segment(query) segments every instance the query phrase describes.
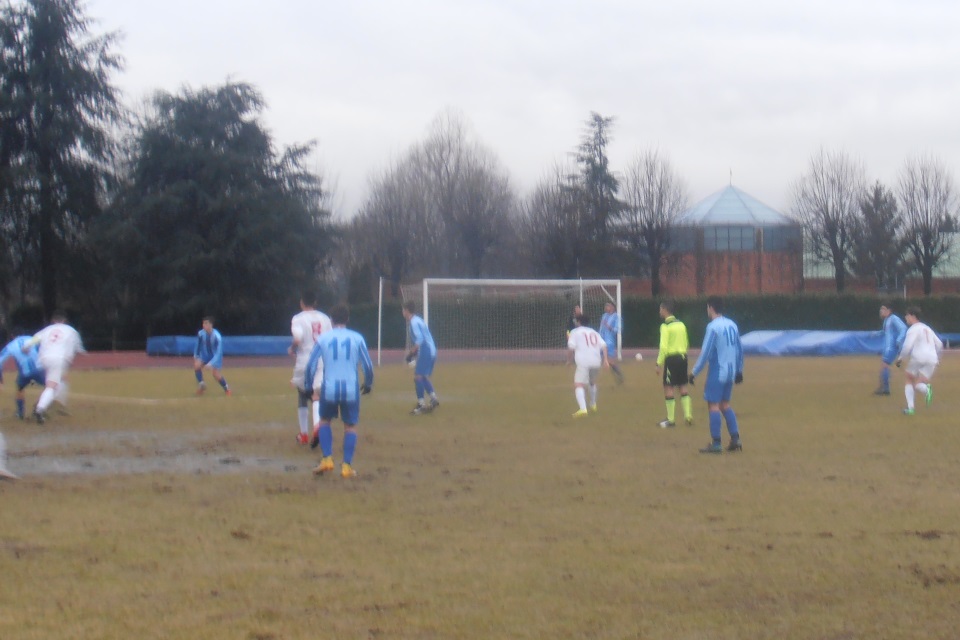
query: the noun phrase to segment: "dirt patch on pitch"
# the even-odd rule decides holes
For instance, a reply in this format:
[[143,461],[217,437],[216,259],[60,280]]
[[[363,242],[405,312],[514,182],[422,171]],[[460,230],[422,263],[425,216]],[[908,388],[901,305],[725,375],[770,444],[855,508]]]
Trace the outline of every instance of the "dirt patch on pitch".
[[[91,431],[72,433],[40,427],[33,433],[7,436],[8,466],[22,478],[77,474],[84,475],[120,475],[162,473],[207,475],[261,472],[280,473],[305,473],[317,463],[308,448],[302,447],[303,451],[290,451],[302,455],[286,457],[252,454],[238,450],[235,444],[237,432],[226,429],[205,430],[193,435],[165,432],[145,433],[141,432]],[[285,431],[278,425],[265,431],[276,430],[278,439]]]

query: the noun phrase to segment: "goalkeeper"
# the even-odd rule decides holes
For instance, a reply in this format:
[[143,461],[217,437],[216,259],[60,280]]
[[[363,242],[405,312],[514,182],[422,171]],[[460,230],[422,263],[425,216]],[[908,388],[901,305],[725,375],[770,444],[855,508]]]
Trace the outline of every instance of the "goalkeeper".
[[617,362],[617,356],[618,336],[622,331],[622,318],[616,309],[616,305],[611,302],[607,302],[604,307],[604,313],[601,318],[599,333],[606,345],[608,358],[609,367],[614,374],[618,385],[622,385],[624,381],[624,377]]

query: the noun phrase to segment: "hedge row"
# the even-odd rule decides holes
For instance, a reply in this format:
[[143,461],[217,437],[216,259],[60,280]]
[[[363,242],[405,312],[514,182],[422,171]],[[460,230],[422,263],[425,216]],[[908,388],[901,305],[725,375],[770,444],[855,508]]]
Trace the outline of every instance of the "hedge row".
[[[542,341],[555,341],[558,348],[563,348],[563,336],[569,312],[561,303],[526,298],[517,300],[492,302],[484,299],[463,300],[447,303],[449,308],[442,308],[438,302],[431,305],[431,328],[441,348],[467,348],[484,346],[488,335],[497,334],[504,348],[519,347],[521,335],[537,335]],[[755,330],[879,330],[881,325],[878,312],[882,300],[874,295],[746,295],[725,297],[726,315],[735,320],[743,333]],[[659,301],[644,297],[624,297],[621,308],[624,321],[623,344],[625,348],[656,347],[659,339]],[[933,296],[889,300],[900,317],[908,306],[921,307],[923,320],[939,332],[960,333],[960,296]],[[692,344],[701,343],[707,320],[705,297],[676,299],[676,315],[687,325]],[[405,326],[399,302],[384,303],[382,334],[384,348],[403,348],[406,340]],[[351,326],[363,334],[373,349],[377,343],[377,305],[359,305],[351,308]],[[457,328],[455,335],[440,323],[440,318],[455,315],[482,318],[480,322]],[[588,307],[585,311],[596,327],[603,310]]]

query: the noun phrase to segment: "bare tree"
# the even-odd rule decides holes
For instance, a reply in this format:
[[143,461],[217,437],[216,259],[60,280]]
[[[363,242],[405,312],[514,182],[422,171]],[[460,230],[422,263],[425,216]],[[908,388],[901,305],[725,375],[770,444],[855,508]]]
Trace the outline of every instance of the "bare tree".
[[415,256],[419,254],[418,248],[422,246],[422,235],[426,225],[423,215],[425,207],[419,177],[408,163],[402,161],[371,179],[369,193],[351,227],[352,246],[356,251],[351,253],[355,259],[363,254],[368,258],[378,276],[387,278],[393,295],[398,295],[400,284],[416,266]]
[[652,296],[659,295],[662,287],[660,276],[662,261],[670,246],[670,231],[677,219],[689,207],[686,187],[665,156],[655,149],[638,154],[628,166],[622,181],[622,193],[624,209],[620,217],[620,224],[632,255],[644,255],[650,274]]
[[496,157],[489,149],[470,139],[469,129],[461,116],[454,112],[444,112],[434,121],[427,139],[410,153],[408,160],[423,180],[428,238],[424,238],[433,248],[427,254],[435,257],[434,274],[480,277],[485,269],[486,258],[506,237],[516,216],[516,200],[509,178]]
[[921,274],[924,294],[929,295],[932,289],[933,270],[950,251],[954,233],[958,227],[958,196],[952,179],[941,161],[933,157],[925,156],[908,161],[900,172],[898,194],[904,219],[904,238],[914,264]]
[[588,234],[581,213],[579,190],[570,180],[570,171],[557,165],[551,173],[540,181],[524,203],[521,230],[533,262],[537,275],[564,278],[578,277],[583,250]]
[[464,276],[477,278],[484,274],[485,260],[490,252],[511,232],[515,217],[515,196],[508,178],[492,155],[479,150],[469,157],[454,199],[454,205],[447,218],[447,227],[455,241],[452,246],[458,263],[463,265]]
[[809,169],[794,185],[794,202],[791,214],[803,228],[808,239],[810,248],[818,260],[830,263],[834,270],[837,291],[842,292],[845,287],[845,278],[854,240],[854,231],[863,195],[865,178],[862,165],[841,152],[828,152],[822,148],[811,159]]

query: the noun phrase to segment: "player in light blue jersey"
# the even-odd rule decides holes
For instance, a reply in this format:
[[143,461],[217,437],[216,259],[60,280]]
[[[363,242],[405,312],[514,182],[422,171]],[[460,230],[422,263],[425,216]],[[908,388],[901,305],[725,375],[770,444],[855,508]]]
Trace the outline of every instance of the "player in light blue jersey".
[[880,386],[875,390],[874,395],[890,395],[890,365],[894,362],[902,347],[907,329],[906,323],[894,313],[890,304],[886,303],[880,306],[879,315],[883,322],[882,332],[883,336],[882,366],[880,374]]
[[[0,385],[3,381],[2,368],[8,358],[14,358],[18,369],[17,386],[17,392],[15,397],[16,409],[16,414],[19,419],[25,419],[25,396],[24,389],[32,383],[37,383],[40,387],[45,387],[45,374],[39,364],[39,345],[35,344],[24,351],[24,345],[31,340],[32,336],[28,335],[18,335],[0,351]],[[23,331],[14,330],[18,334]]]
[[203,367],[210,367],[213,376],[222,387],[227,396],[231,396],[231,391],[227,382],[221,373],[223,362],[223,351],[222,336],[214,327],[214,318],[210,316],[205,316],[202,322],[202,329],[198,332],[194,355],[194,366],[196,379],[198,383],[197,395],[201,395],[207,390],[203,377]]
[[618,337],[622,330],[622,317],[616,310],[616,305],[611,302],[606,302],[604,309],[604,313],[601,318],[599,332],[607,346],[608,360],[609,366],[616,378],[618,385],[623,384],[624,377],[618,363],[617,356]]
[[[432,375],[437,357],[437,348],[427,325],[423,319],[415,313],[415,306],[411,301],[404,305],[402,312],[407,323],[411,346],[406,356],[407,363],[416,359],[416,364],[414,372],[414,383],[418,401],[416,407],[411,411],[411,415],[420,415],[431,412],[440,405],[437,395],[430,379]],[[425,400],[425,394],[429,394],[430,398],[429,406]]]
[[712,296],[707,299],[707,313],[711,320],[707,326],[700,355],[692,371],[689,381],[693,385],[694,378],[709,364],[707,378],[704,388],[704,398],[708,404],[710,430],[712,442],[699,451],[702,453],[722,453],[722,430],[721,417],[725,420],[730,437],[727,451],[742,451],[742,447],[736,415],[730,404],[733,385],[743,382],[743,352],[738,327],[733,321],[723,316],[724,305],[722,297]]
[[[320,402],[320,420],[310,444],[311,448],[321,447],[323,457],[320,463],[314,470],[314,474],[319,475],[335,469],[332,454],[333,442],[331,419],[338,417],[344,422],[342,478],[351,478],[357,475],[352,466],[357,440],[356,426],[359,420],[360,395],[368,394],[372,388],[374,375],[372,362],[364,339],[358,332],[345,328],[349,318],[349,309],[344,305],[337,305],[329,312],[333,328],[320,334],[314,346],[304,372],[305,388],[314,390],[314,399]],[[363,369],[363,386],[359,384],[358,366]],[[322,365],[322,373],[318,373]]]

